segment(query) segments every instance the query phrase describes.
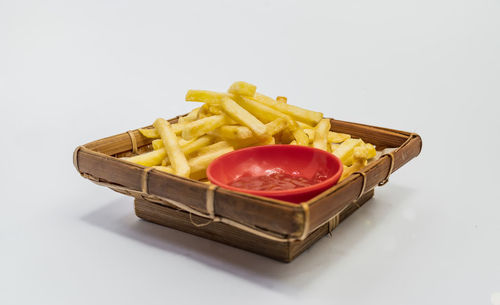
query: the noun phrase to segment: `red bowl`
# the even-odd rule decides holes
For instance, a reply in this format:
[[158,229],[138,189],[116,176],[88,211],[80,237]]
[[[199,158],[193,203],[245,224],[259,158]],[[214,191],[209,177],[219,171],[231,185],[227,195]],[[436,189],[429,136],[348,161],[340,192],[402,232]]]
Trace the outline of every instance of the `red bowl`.
[[[234,151],[223,155],[212,161],[207,170],[207,178],[214,184],[228,189],[295,203],[307,201],[337,183],[342,173],[343,167],[341,161],[332,154],[319,149],[296,145],[268,145],[252,147]],[[228,185],[232,182],[242,176],[261,176],[268,175],[273,172],[281,172],[291,175],[297,175],[311,179],[318,173],[327,177],[323,181],[309,186],[286,190],[278,190],[266,191],[241,188]]]

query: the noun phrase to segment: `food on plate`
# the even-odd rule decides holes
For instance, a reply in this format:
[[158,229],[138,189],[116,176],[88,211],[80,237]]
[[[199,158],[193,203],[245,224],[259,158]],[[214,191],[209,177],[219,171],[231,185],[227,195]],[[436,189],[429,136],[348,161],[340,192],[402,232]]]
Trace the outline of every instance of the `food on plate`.
[[[331,120],[323,118],[322,113],[288,104],[287,97],[279,96],[275,99],[257,92],[257,87],[250,83],[238,81],[232,84],[227,93],[204,90],[188,90],[185,100],[189,102],[200,102],[204,104],[195,108],[172,124],[161,118],[156,120],[152,127],[138,129],[142,135],[153,140],[151,144],[153,150],[139,155],[122,158],[130,162],[150,167],[172,174],[198,180],[206,179],[206,168],[216,158],[230,151],[252,146],[282,144],[310,146],[330,152],[338,157],[344,165],[344,171],[341,180],[366,166],[368,161],[376,156],[376,151],[374,146],[359,139],[353,138],[348,134],[331,131]],[[303,181],[295,177],[287,177],[274,174],[251,181],[244,177],[234,183],[252,184],[252,187],[276,189],[305,186],[319,181]]]

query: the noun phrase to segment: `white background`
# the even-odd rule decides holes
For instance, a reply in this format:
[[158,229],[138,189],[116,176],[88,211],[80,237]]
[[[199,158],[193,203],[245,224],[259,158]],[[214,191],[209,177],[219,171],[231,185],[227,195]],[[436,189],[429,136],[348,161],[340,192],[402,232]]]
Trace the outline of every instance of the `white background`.
[[[0,304],[455,304],[500,304],[500,204],[498,188],[500,73],[500,4],[499,0],[319,1],[0,1],[0,91],[2,146],[0,150],[0,182],[2,193],[0,216]],[[290,264],[284,264],[240,250],[141,221],[134,215],[132,199],[95,185],[81,178],[72,166],[72,151],[77,145],[149,124],[158,116],[172,117],[196,106],[182,101],[188,88],[224,90],[235,80],[254,82],[262,93],[287,96],[292,104],[322,111],[330,117],[416,132],[423,136],[423,153],[393,175],[389,184],[376,190],[375,197],[339,227]]]

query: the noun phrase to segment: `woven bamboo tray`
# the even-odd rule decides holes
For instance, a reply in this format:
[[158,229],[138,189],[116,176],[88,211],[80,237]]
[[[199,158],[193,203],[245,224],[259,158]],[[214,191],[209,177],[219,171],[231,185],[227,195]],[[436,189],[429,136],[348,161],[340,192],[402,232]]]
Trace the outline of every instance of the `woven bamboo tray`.
[[[122,160],[118,158],[152,150],[151,140],[141,135],[137,129],[99,140],[77,147],[73,157],[75,167],[81,175],[95,183],[135,198],[135,209],[137,216],[149,221],[247,250],[288,263],[319,239],[330,232],[342,221],[373,196],[375,187],[386,183],[391,173],[398,169],[420,153],[422,146],[421,138],[417,134],[384,128],[331,119],[331,130],[348,134],[373,144],[380,150],[387,148],[396,148],[391,152],[386,154],[343,181],[308,201],[297,204],[236,192],[193,180],[184,178]],[[168,120],[174,124],[179,117]]]

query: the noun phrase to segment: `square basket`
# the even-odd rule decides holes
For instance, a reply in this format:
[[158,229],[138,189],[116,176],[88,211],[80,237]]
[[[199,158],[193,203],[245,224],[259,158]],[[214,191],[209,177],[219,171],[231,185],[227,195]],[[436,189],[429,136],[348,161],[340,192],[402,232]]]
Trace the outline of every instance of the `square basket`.
[[[390,151],[341,182],[308,201],[298,204],[232,191],[202,182],[173,175],[152,168],[131,163],[118,158],[152,150],[151,139],[144,137],[137,129],[86,144],[76,148],[73,159],[77,171],[84,177],[94,182],[135,198],[135,211],[138,217],[159,224],[243,249],[288,263],[322,237],[330,232],[342,221],[373,196],[375,187],[386,183],[391,173],[398,169],[420,153],[422,146],[421,136],[413,133],[331,119],[331,131],[349,134],[375,145],[378,151]],[[177,122],[177,117],[169,120],[172,124]]]

